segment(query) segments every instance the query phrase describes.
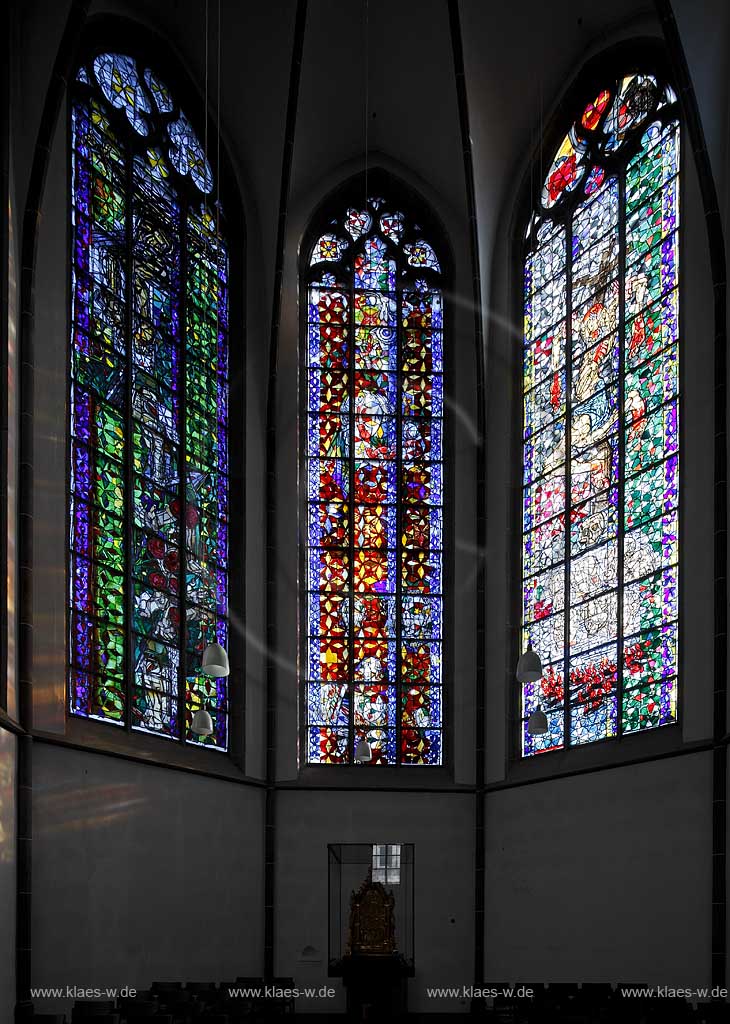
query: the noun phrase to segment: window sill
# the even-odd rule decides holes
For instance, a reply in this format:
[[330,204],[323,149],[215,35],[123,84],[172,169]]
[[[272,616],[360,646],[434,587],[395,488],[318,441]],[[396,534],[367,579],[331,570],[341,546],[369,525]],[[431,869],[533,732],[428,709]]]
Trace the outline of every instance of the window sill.
[[680,724],[664,726],[650,732],[638,733],[615,739],[607,739],[581,747],[552,751],[526,758],[515,758],[509,762],[504,782],[491,782],[490,789],[594,771],[606,768],[626,766],[680,753],[689,753],[706,749],[707,743],[684,743]]
[[18,720],[7,714],[7,713],[3,708],[0,708],[0,728],[15,734],[16,735],[28,735]]
[[452,769],[447,766],[403,766],[331,765],[307,765],[300,768],[297,780],[277,783],[277,789],[300,789],[388,790],[473,792],[474,787],[454,783]]
[[199,748],[176,741],[111,727],[102,723],[69,717],[66,721],[65,735],[33,730],[33,738],[39,742],[132,761],[138,763],[221,779],[256,786],[264,786],[263,781],[247,777],[230,753]]

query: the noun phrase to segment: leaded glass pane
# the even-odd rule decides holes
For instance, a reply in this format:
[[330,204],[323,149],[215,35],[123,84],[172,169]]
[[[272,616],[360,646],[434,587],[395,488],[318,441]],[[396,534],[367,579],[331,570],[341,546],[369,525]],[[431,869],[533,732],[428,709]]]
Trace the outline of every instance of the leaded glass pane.
[[[531,642],[544,663],[543,679],[522,687],[520,746],[524,756],[569,745],[578,745],[676,721],[678,582],[678,309],[679,132],[675,95],[650,75],[632,74],[605,86],[584,108],[556,153],[528,231],[524,273],[523,442],[523,646]],[[527,719],[539,707],[548,717],[548,733],[530,736]]]
[[305,390],[303,421],[307,504],[306,587],[306,762],[311,763],[350,763],[360,739],[368,739],[375,764],[440,764],[442,759],[443,379],[443,304],[438,256],[409,216],[377,199],[345,210],[315,242],[309,264],[303,386]]
[[[166,736],[227,749],[227,680],[206,678],[197,672],[207,642],[228,643],[228,474],[227,419],[228,257],[217,208],[204,201],[214,182],[201,145],[185,115],[176,109],[168,87],[150,70],[123,54],[101,54],[77,77],[72,105],[72,203],[73,265],[70,415],[71,469],[69,696],[71,712]],[[189,730],[194,712],[204,706],[215,722],[213,736],[201,738]]]

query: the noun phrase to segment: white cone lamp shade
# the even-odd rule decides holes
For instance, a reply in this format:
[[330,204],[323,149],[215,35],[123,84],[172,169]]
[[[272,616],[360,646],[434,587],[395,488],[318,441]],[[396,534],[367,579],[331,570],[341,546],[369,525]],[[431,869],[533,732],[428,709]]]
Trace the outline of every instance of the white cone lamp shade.
[[528,718],[528,734],[532,736],[545,735],[548,731],[548,722],[545,712],[540,709],[535,709]]
[[354,755],[354,760],[358,763],[362,763],[369,762],[372,758],[372,750],[366,738],[360,739],[355,748]]
[[542,676],[542,665],[539,655],[533,650],[532,646],[528,644],[527,650],[522,653],[518,661],[516,673],[517,680],[522,683],[537,682]]
[[197,735],[206,736],[213,734],[213,724],[212,719],[207,709],[201,708],[194,715],[191,725],[191,731]]
[[229,676],[229,662],[226,650],[219,643],[211,643],[206,647],[204,651],[200,670],[202,674],[217,678]]

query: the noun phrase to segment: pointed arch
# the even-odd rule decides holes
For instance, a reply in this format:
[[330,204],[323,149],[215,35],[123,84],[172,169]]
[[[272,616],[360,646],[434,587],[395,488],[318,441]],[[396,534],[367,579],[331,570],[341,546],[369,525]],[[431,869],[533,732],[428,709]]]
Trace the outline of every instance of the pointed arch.
[[[69,580],[68,697],[70,714],[219,750],[230,749],[228,680],[200,673],[201,652],[213,640],[227,647],[231,551],[229,532],[231,471],[240,478],[238,456],[229,457],[231,287],[229,235],[241,212],[220,199],[223,166],[191,123],[191,91],[180,88],[189,106],[182,106],[168,65],[155,60],[156,47],[142,52],[127,29],[111,34],[105,21],[93,25],[70,92],[71,214],[72,257],[69,422]],[[207,736],[191,732],[192,719],[199,708],[210,712],[214,730]]]
[[302,563],[302,656],[303,762],[309,764],[352,764],[359,741],[370,743],[373,765],[438,765],[443,763],[444,468],[444,285],[447,274],[447,248],[435,219],[422,202],[381,171],[345,185],[314,217],[301,250],[302,330],[300,385],[301,490],[303,498]]
[[[598,76],[593,69],[573,95],[561,138],[535,192],[524,235],[524,321],[522,467],[522,644],[535,647],[543,663],[543,678],[521,687],[519,751],[523,756],[607,739],[675,723],[678,719],[679,469],[679,224],[680,114],[675,92],[652,62],[605,65]],[[528,729],[529,716],[539,708],[547,714],[548,732],[534,736]]]

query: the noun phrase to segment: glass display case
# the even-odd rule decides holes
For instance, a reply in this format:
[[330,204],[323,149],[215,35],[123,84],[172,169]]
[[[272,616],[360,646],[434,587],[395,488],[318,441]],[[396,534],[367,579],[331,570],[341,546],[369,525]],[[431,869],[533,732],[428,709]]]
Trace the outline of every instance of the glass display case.
[[362,967],[388,971],[405,977],[414,975],[414,844],[332,844],[328,846],[329,912],[329,976],[347,976],[355,960]]

